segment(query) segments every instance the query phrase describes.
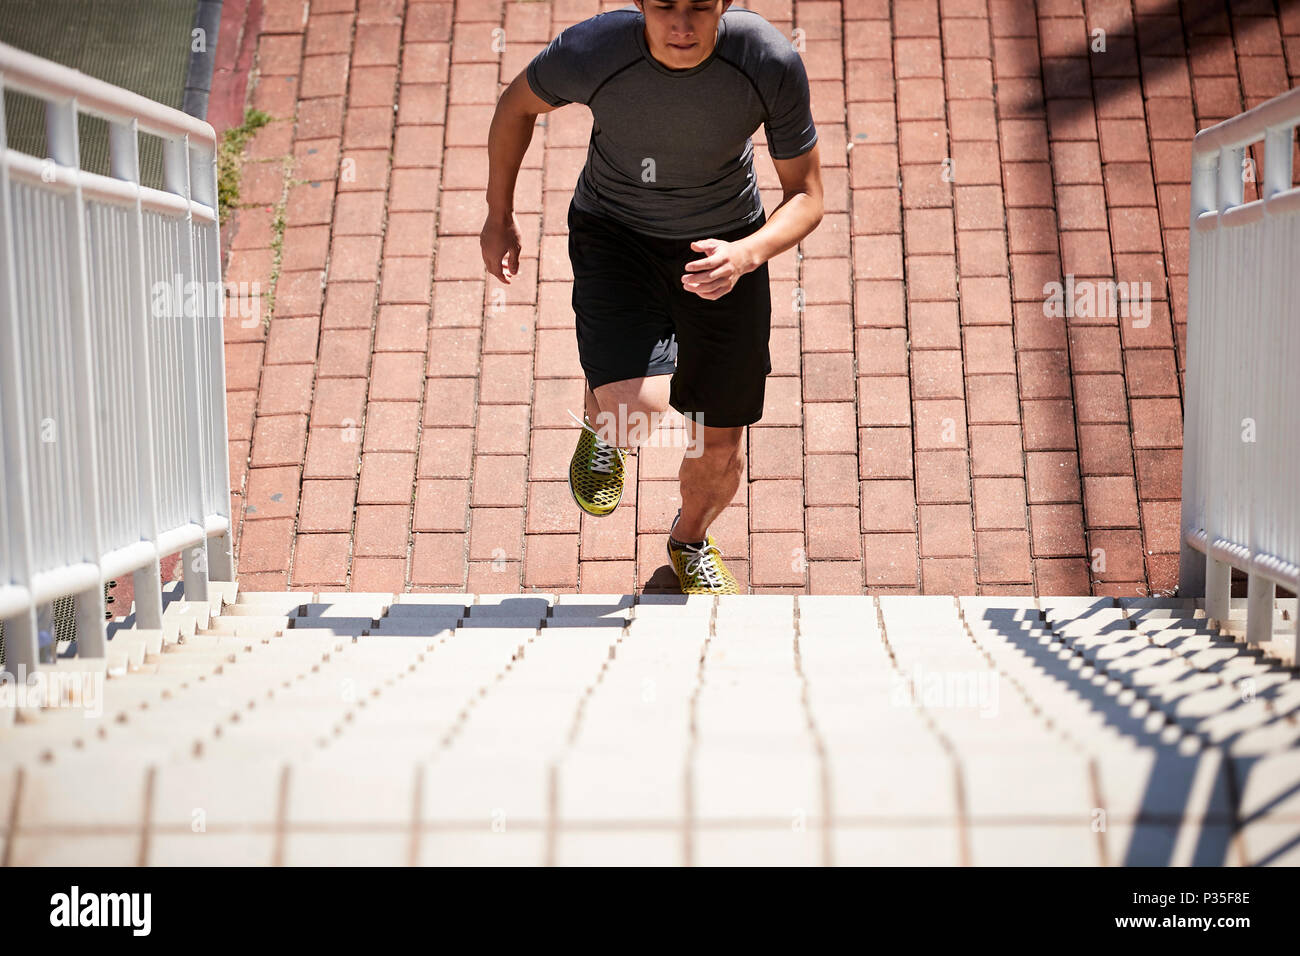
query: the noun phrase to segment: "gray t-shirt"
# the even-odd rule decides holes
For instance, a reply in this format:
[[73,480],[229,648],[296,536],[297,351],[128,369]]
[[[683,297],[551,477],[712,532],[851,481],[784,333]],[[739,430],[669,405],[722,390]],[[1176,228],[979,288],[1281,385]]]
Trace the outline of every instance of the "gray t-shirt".
[[771,157],[789,159],[811,150],[818,138],[811,113],[807,73],[793,42],[759,14],[743,8],[730,8],[721,17],[715,49],[704,62],[685,70],[672,70],[652,58],[644,34],[645,18],[634,5],[596,15],[564,30],[526,66],[527,82],[539,98],[556,107],[575,101],[590,106],[594,119],[587,160],[575,188],[573,205],[586,212],[609,216],[644,234],[672,238],[703,238],[757,221],[764,210],[753,165],[752,134],[764,124]]

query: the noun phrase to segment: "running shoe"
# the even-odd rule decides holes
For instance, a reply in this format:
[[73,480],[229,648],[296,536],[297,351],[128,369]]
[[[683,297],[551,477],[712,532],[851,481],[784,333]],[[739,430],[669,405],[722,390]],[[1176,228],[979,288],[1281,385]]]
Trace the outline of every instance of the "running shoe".
[[741,594],[736,580],[725,564],[712,536],[706,533],[703,545],[696,546],[675,544],[671,536],[681,512],[679,508],[671,525],[667,544],[668,556],[678,578],[682,594]]
[[582,426],[569,468],[569,487],[576,504],[585,512],[595,517],[608,516],[619,504],[624,488],[626,451],[605,442],[592,427],[587,416],[581,421],[569,410],[569,415]]

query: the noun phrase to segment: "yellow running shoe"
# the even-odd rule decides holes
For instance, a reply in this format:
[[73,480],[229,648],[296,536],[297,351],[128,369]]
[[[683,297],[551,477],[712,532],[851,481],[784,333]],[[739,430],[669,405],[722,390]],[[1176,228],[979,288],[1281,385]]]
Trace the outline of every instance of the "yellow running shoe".
[[741,594],[738,583],[723,561],[714,539],[706,533],[704,545],[699,547],[684,546],[680,547],[674,545],[671,536],[681,512],[679,508],[671,526],[667,544],[668,556],[678,578],[682,594]]
[[[585,512],[595,517],[608,516],[620,502],[624,487],[626,451],[607,443],[597,435],[584,415],[582,427],[569,467],[569,487],[575,502]],[[578,421],[577,416],[569,410],[569,416]]]

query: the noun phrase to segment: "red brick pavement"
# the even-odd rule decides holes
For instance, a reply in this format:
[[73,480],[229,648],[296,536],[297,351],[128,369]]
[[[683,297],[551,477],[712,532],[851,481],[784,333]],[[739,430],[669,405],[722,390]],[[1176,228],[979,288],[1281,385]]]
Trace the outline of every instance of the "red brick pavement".
[[[737,575],[753,591],[1128,594],[1168,590],[1176,584],[1190,147],[1193,132],[1290,88],[1300,69],[1300,4],[1107,0],[751,0],[747,4],[803,44],[824,163],[826,218],[801,246],[773,260],[773,368],[764,420],[749,430],[748,481],[712,530]],[[269,331],[227,320],[231,468],[242,583],[248,588],[626,591],[672,585],[662,546],[677,499],[678,447],[649,447],[631,462],[624,504],[606,521],[580,515],[564,483],[583,386],[573,333],[564,216],[589,137],[590,112],[577,104],[543,116],[516,186],[517,219],[526,238],[519,278],[508,287],[485,275],[476,240],[485,212],[486,136],[497,94],[562,27],[621,4],[590,0],[430,2],[411,0],[265,0],[250,102],[277,117],[249,146],[242,207],[232,224],[227,278],[271,282],[276,205],[286,221]],[[1149,284],[1148,306],[1136,315],[1082,298],[1110,282]],[[760,131],[754,135],[760,184],[769,212],[781,195]],[[1071,276],[1071,309],[1047,307],[1048,284]]]

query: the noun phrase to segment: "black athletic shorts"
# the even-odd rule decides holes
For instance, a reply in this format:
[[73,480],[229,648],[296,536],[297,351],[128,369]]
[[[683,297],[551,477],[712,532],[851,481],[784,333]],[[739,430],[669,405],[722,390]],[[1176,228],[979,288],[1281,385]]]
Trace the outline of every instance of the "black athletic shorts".
[[[574,276],[572,297],[580,362],[591,389],[616,381],[671,373],[670,405],[704,426],[741,427],[760,421],[763,412],[766,376],[772,372],[769,348],[771,306],[768,263],[741,277],[728,294],[709,301],[684,288],[685,263],[706,257],[689,246],[693,239],[672,239],[643,235],[615,220],[582,211],[571,203],[568,211],[569,250]],[[764,213],[756,222],[706,238],[734,241],[755,232],[767,220]]]

